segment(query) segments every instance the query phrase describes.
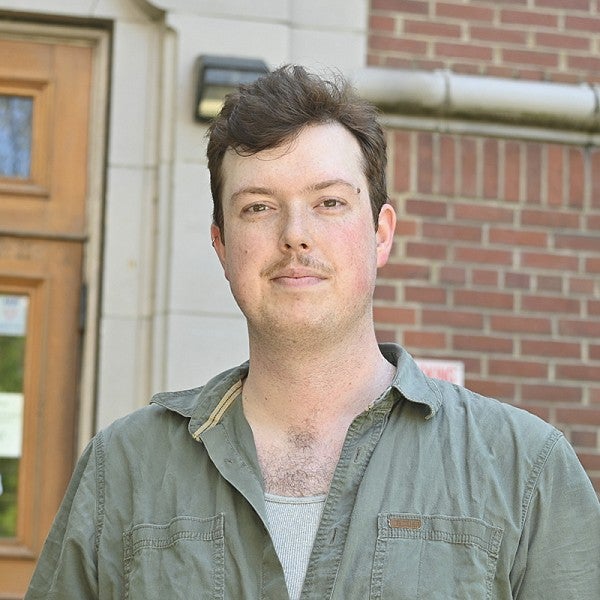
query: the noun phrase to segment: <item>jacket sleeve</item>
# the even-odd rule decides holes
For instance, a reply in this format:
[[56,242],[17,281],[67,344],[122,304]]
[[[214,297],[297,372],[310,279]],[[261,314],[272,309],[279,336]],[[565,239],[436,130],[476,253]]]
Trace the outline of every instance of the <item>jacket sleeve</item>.
[[85,600],[98,598],[97,567],[97,542],[102,525],[103,504],[102,497],[103,491],[101,483],[102,469],[98,466],[99,458],[98,439],[94,439],[87,447],[79,460],[64,498],[45,543],[25,598],[27,600]]
[[514,561],[511,579],[514,598],[522,600],[598,600],[600,596],[600,504],[592,486],[575,453],[566,439],[560,436],[523,502],[523,525],[521,541]]

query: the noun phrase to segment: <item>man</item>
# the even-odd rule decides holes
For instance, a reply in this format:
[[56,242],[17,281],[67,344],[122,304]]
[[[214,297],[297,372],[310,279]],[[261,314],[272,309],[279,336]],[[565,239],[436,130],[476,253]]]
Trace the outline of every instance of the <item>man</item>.
[[338,599],[600,599],[600,508],[593,489],[569,444],[558,431],[530,414],[423,375],[407,353],[395,345],[377,346],[372,317],[372,299],[377,269],[387,262],[395,229],[395,214],[385,195],[385,142],[374,111],[343,85],[326,82],[297,67],[284,67],[230,96],[210,130],[208,154],[214,204],[213,243],[234,296],[249,324],[249,362],[215,377],[201,389],[156,395],[151,406],[120,420],[96,436],[81,459],[34,576],[27,598],[117,598]]

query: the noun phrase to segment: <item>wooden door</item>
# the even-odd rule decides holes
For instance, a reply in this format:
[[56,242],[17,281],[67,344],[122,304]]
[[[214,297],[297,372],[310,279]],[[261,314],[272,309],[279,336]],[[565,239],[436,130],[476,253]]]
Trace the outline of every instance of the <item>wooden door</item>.
[[83,255],[86,237],[87,158],[92,48],[77,44],[29,40],[0,36],[0,599],[22,598],[46,536],[67,485],[75,459],[80,349],[81,342],[80,321]]

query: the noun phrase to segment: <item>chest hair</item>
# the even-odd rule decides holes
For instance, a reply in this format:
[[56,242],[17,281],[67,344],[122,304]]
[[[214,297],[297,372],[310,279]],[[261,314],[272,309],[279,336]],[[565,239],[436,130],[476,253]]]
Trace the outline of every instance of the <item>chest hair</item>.
[[278,495],[299,497],[327,494],[340,454],[344,439],[328,438],[324,439],[316,434],[314,430],[308,427],[298,428],[290,427],[283,438],[275,440],[256,439],[258,456],[266,491]]

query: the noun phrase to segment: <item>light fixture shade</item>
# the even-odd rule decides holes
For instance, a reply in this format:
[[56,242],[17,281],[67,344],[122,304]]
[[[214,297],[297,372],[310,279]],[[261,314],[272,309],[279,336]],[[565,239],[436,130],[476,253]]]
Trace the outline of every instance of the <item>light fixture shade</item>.
[[234,90],[241,84],[251,83],[264,74],[270,72],[265,62],[259,59],[209,55],[202,55],[197,60],[197,81],[196,85],[195,120],[202,122],[209,121],[219,113],[225,96],[230,92]]

